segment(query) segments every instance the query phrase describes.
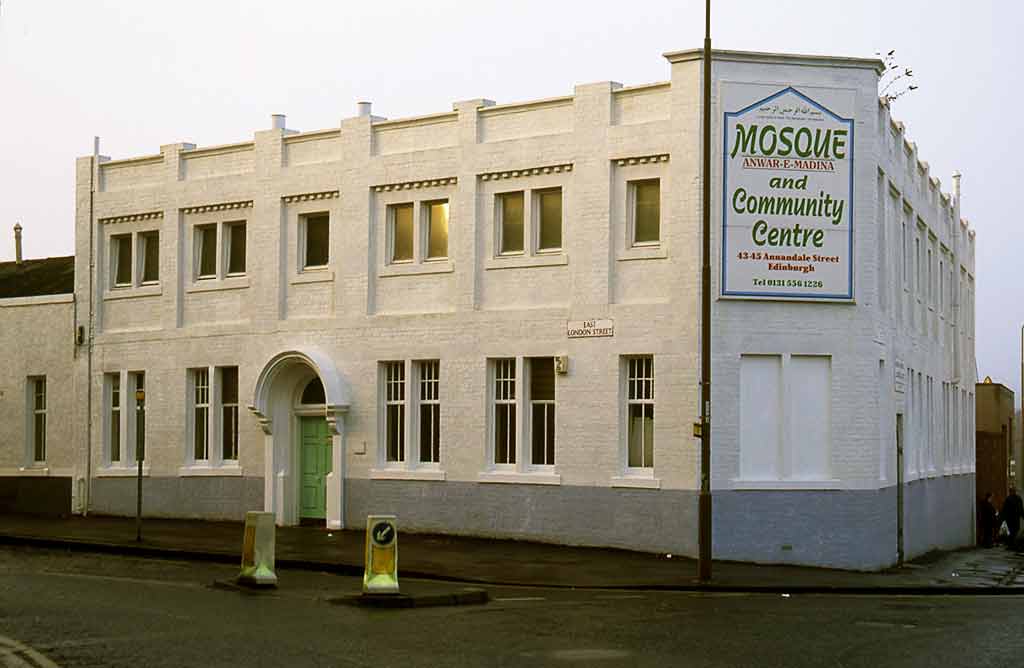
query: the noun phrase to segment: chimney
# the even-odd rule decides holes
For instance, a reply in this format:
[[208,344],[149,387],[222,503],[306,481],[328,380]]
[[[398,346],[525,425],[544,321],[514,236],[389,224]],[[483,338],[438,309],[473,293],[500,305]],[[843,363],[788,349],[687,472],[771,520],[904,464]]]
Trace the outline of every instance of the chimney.
[[361,101],[357,103],[357,117],[368,117],[371,115],[371,111],[372,103],[368,101]]
[[957,171],[953,173],[952,177],[953,181],[953,189],[955,198],[958,204],[961,197],[961,173]]
[[285,130],[286,117],[284,114],[272,114],[272,129],[279,130]]
[[22,251],[22,226],[17,222],[14,227],[15,244],[16,264],[22,264],[23,260]]

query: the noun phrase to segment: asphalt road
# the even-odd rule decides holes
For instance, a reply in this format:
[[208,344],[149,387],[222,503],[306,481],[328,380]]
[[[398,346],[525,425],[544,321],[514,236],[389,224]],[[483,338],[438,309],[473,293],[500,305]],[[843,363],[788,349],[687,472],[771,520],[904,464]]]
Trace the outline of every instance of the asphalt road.
[[370,610],[329,603],[327,599],[359,591],[360,580],[318,573],[279,571],[281,587],[272,594],[250,595],[209,586],[238,574],[235,568],[215,564],[77,554],[26,548],[0,548],[0,666],[403,666],[651,666],[664,667],[739,666],[869,666],[1012,666],[1024,659],[1024,597],[974,597],[794,596],[516,588],[489,588],[491,602],[486,605],[398,610]]

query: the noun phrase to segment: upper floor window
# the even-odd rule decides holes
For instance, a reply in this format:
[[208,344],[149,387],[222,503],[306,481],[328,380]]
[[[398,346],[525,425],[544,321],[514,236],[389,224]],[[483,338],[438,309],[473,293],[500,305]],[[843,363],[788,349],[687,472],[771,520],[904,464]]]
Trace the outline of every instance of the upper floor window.
[[408,262],[414,261],[414,207],[413,203],[403,203],[389,206],[390,214],[390,245],[391,249],[390,258],[391,263]]
[[553,188],[535,191],[536,207],[539,214],[537,252],[546,252],[562,250],[562,188]]
[[142,232],[111,235],[109,239],[110,249],[110,279],[112,287],[119,288],[158,283],[159,279],[159,230],[151,230]]
[[498,246],[500,254],[521,254],[524,250],[524,192],[503,193],[497,196],[498,231],[499,241]]
[[660,241],[660,179],[645,179],[647,180],[632,181],[628,183],[629,211],[631,216],[630,227],[632,245],[657,245]]
[[301,255],[299,265],[303,271],[326,268],[329,262],[330,232],[330,217],[328,213],[303,214],[300,218],[300,249]]
[[449,204],[447,200],[439,200],[424,203],[426,217],[427,239],[427,246],[426,260],[444,259],[448,257],[449,211]]
[[244,275],[246,271],[246,221],[232,221],[231,222],[203,224],[194,226],[194,275],[197,280],[204,280]]

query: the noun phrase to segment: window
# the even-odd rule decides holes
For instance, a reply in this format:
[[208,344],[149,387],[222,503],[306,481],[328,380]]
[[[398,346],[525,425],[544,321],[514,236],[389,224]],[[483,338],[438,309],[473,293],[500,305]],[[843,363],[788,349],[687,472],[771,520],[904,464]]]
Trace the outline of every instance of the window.
[[141,460],[145,459],[145,383],[145,376],[143,372],[137,372],[130,375],[133,381],[135,393],[134,398],[135,403],[134,424],[135,437],[134,442],[135,461]]
[[401,462],[405,460],[405,366],[403,362],[388,362],[384,364],[385,382],[385,424],[386,462]]
[[651,245],[658,244],[660,240],[660,179],[655,179],[629,182],[629,190],[632,203],[631,211],[632,215],[632,245]]
[[302,257],[300,264],[303,270],[326,268],[329,258],[329,214],[323,213],[306,215],[301,218],[303,231]]
[[653,356],[627,357],[627,426],[628,452],[627,467],[632,468],[652,468],[654,459],[654,379]]
[[107,413],[108,420],[107,425],[108,449],[109,460],[113,465],[121,462],[121,379],[119,373],[107,374],[109,409]]
[[246,274],[246,222],[234,222],[225,225],[226,245],[228,251],[227,266],[227,273],[229,276]]
[[238,459],[238,367],[224,367],[220,369],[221,375],[221,399],[222,457],[225,461]]
[[159,231],[150,231],[138,234],[141,248],[139,254],[142,259],[141,278],[141,283],[145,284],[150,283],[155,283],[159,281]]
[[[441,435],[440,412],[440,364],[438,360],[420,360],[416,361],[389,361],[380,363],[380,434],[382,447],[379,462],[390,470],[418,470],[429,479],[444,479],[435,477],[439,472]],[[385,478],[392,474],[382,474]]]
[[195,226],[196,268],[196,278],[201,279],[216,278],[217,274],[217,224]]
[[492,451],[491,463],[499,468],[498,473],[515,469],[519,472],[540,474],[555,464],[556,405],[555,384],[555,361],[553,357],[530,357],[526,358],[502,358],[490,360],[489,366],[492,405],[490,430]]
[[390,205],[391,233],[391,256],[390,261],[393,263],[414,261],[413,203]]
[[448,251],[449,205],[447,199],[425,203],[427,214],[427,260],[442,259],[447,258]]
[[554,188],[536,191],[537,209],[539,216],[539,230],[537,248],[539,252],[560,250],[562,245],[562,188]]
[[512,358],[494,360],[494,464],[516,464],[516,434],[517,430],[516,409],[516,360]]
[[193,457],[194,461],[206,461],[209,457],[209,402],[210,396],[209,389],[209,369],[193,369],[192,374],[192,395]]
[[555,465],[555,384],[554,359],[550,357],[529,358],[531,430],[531,464],[536,466]]
[[130,234],[111,236],[111,274],[114,287],[126,287],[132,285],[132,246]]
[[498,246],[501,254],[523,253],[524,247],[524,193],[521,191],[512,193],[505,193],[498,195],[499,241]]
[[439,360],[418,362],[419,378],[419,429],[420,461],[426,463],[438,463],[440,459],[440,410],[439,389],[440,385],[439,368]]
[[39,464],[45,463],[46,459],[47,423],[47,389],[45,376],[29,377],[28,382],[28,387],[30,414],[28,441],[30,445],[32,463]]

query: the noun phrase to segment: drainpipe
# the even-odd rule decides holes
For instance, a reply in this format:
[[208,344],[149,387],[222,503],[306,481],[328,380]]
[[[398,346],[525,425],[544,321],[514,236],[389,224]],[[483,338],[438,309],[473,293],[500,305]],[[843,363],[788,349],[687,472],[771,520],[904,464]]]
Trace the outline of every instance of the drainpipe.
[[89,227],[89,276],[88,287],[89,291],[88,310],[87,361],[87,444],[86,475],[83,498],[83,516],[88,516],[91,499],[92,443],[93,428],[93,356],[95,313],[94,282],[96,267],[95,255],[94,206],[95,183],[96,171],[98,167],[100,140],[99,136],[94,136],[93,154],[90,161]]
[[15,248],[16,260],[16,265],[21,265],[23,261],[22,248],[22,226],[17,222],[14,227]]

